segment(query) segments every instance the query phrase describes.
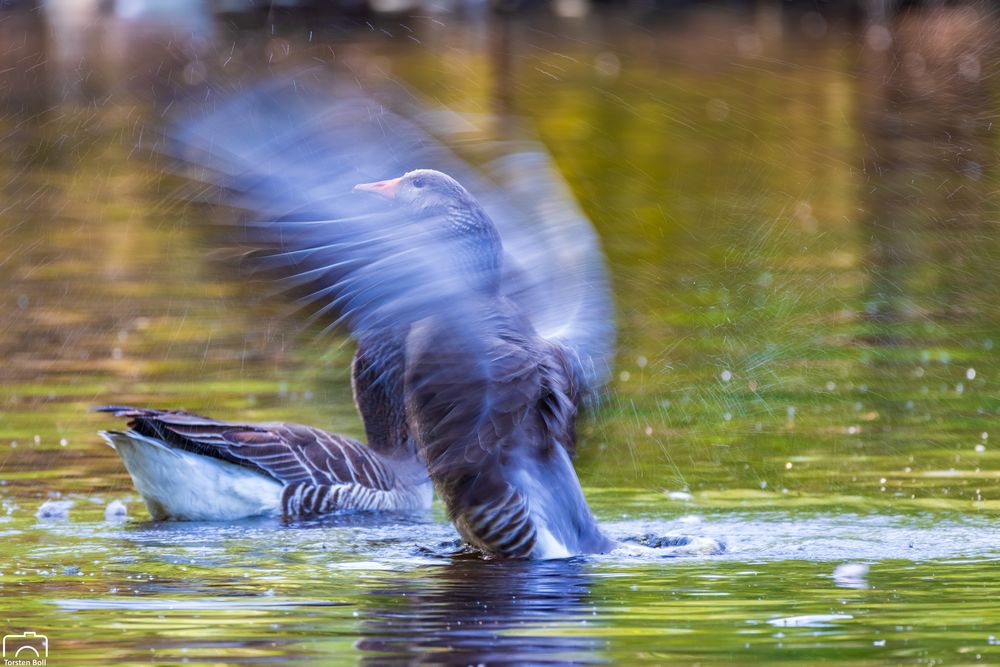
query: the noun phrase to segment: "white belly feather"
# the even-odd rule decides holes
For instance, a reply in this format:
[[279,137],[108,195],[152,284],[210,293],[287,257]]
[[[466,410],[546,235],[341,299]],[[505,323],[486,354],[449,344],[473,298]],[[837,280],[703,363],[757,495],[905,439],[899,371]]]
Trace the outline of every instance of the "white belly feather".
[[282,484],[270,477],[235,464],[167,446],[157,440],[134,433],[101,432],[101,436],[118,452],[153,518],[157,520],[230,520],[254,516],[280,514]]

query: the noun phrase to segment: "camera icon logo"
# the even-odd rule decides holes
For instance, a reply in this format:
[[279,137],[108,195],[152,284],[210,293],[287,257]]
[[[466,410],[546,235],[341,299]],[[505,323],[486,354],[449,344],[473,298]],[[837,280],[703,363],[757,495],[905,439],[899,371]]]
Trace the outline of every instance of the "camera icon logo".
[[24,660],[43,659],[48,657],[48,640],[47,636],[28,631],[21,634],[4,635],[2,642],[2,657],[8,660],[17,659]]

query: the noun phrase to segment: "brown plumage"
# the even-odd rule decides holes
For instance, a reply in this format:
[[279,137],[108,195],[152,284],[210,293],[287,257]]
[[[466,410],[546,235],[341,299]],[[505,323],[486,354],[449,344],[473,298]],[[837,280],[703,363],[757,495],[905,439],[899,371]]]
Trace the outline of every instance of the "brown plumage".
[[[430,490],[422,464],[414,457],[388,458],[352,439],[308,426],[285,423],[230,423],[204,417],[181,410],[162,410],[109,405],[98,409],[128,419],[128,432],[106,432],[105,438],[120,451],[132,442],[149,448],[159,446],[175,453],[186,452],[198,458],[180,457],[182,461],[197,461],[201,465],[223,469],[227,465],[242,468],[252,475],[275,482],[280,490],[280,505],[274,509],[287,518],[317,515],[338,510],[385,510],[426,508],[430,501]],[[159,472],[146,470],[149,466],[138,466],[122,451],[123,458],[154,519],[239,518],[230,512],[225,516],[212,516],[214,488],[204,488],[198,493],[206,499],[202,508],[176,507],[169,493],[161,494],[155,475],[174,476],[174,486],[181,487],[185,482],[183,469],[171,472],[169,464],[159,466]],[[247,514],[266,513],[253,511],[258,505],[249,504]]]
[[[292,292],[327,330],[343,325],[360,344],[386,334],[393,338],[391,354],[361,354],[355,377],[381,377],[385,383],[364,398],[381,396],[366,412],[380,414],[380,403],[387,400],[393,422],[406,424],[405,446],[419,452],[462,537],[493,556],[548,558],[603,551],[611,547],[589,511],[572,464],[578,413],[606,379],[614,343],[614,318],[603,258],[596,236],[545,153],[534,146],[493,144],[509,152],[485,164],[481,174],[448,153],[435,138],[449,131],[440,117],[413,112],[408,119],[387,111],[384,105],[310,71],[292,79],[278,79],[217,103],[213,98],[207,113],[181,125],[172,137],[171,152],[194,166],[198,177],[219,186],[233,206],[252,212],[238,233],[257,252],[249,256],[250,269],[276,278],[278,287]],[[359,181],[396,176],[357,187]],[[430,132],[419,125],[422,118],[434,126]],[[379,435],[368,430],[374,447]]]
[[465,540],[490,555],[507,558],[549,558],[608,551],[613,545],[599,530],[583,495],[571,461],[576,445],[575,423],[584,397],[577,368],[566,357],[571,353],[559,343],[540,339],[507,301],[499,299],[470,326],[467,312],[451,313],[427,319],[415,325],[408,341],[405,378],[407,415],[437,489],[449,509],[450,516]]

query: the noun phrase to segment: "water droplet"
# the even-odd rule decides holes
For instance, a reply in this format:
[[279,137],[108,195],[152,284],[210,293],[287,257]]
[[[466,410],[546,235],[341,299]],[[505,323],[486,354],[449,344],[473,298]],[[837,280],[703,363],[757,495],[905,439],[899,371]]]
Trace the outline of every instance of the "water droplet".
[[971,82],[975,82],[979,80],[981,73],[981,66],[978,57],[971,53],[966,53],[960,58],[958,66],[958,72],[961,77]]
[[599,53],[595,58],[593,66],[596,74],[601,77],[611,79],[615,78],[620,74],[621,66],[620,60],[616,54],[609,51]]
[[193,60],[186,65],[182,73],[183,80],[189,85],[194,86],[200,84],[205,80],[207,73],[207,67],[201,60]]
[[706,105],[706,114],[709,119],[713,121],[720,122],[726,120],[729,115],[729,107],[725,100],[718,98],[711,98]]
[[757,33],[751,30],[748,30],[736,38],[736,47],[741,56],[746,57],[759,57],[763,52],[763,42]]
[[126,519],[128,515],[127,506],[121,500],[115,499],[108,503],[105,508],[105,519],[108,521],[120,521]]
[[556,0],[551,7],[557,16],[565,18],[581,18],[585,16],[589,13],[590,7],[589,3],[584,0]]
[[869,26],[865,33],[865,41],[869,48],[875,51],[887,51],[890,47],[893,40],[890,32],[884,25],[876,24]]

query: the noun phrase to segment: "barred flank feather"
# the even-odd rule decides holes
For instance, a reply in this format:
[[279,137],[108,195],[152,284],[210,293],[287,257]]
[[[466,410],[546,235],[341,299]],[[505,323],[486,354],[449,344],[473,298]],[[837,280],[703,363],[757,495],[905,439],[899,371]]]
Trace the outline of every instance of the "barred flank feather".
[[525,558],[531,555],[536,546],[537,534],[527,503],[521,494],[514,487],[508,487],[507,492],[499,495],[486,503],[461,509],[455,519],[460,533],[466,536],[470,543],[486,552],[507,558]]
[[[242,479],[237,490],[260,480],[260,488],[269,495],[266,503],[244,502],[242,510],[229,508],[221,518],[237,518],[241,511],[246,515],[281,512],[285,517],[308,516],[341,510],[387,510],[422,509],[430,506],[431,488],[422,464],[415,458],[387,459],[354,440],[308,426],[283,423],[238,424],[223,422],[182,411],[113,406],[96,409],[127,418],[129,431],[107,433],[106,440],[119,451],[155,518],[213,518],[209,500],[219,491],[210,486],[226,470],[226,479]],[[203,508],[185,497],[183,510],[178,508],[166,486],[184,487],[192,469],[208,471],[201,476],[203,489],[193,489],[190,494],[206,498]],[[281,489],[271,502],[268,482]],[[128,455],[121,448],[130,447]]]

